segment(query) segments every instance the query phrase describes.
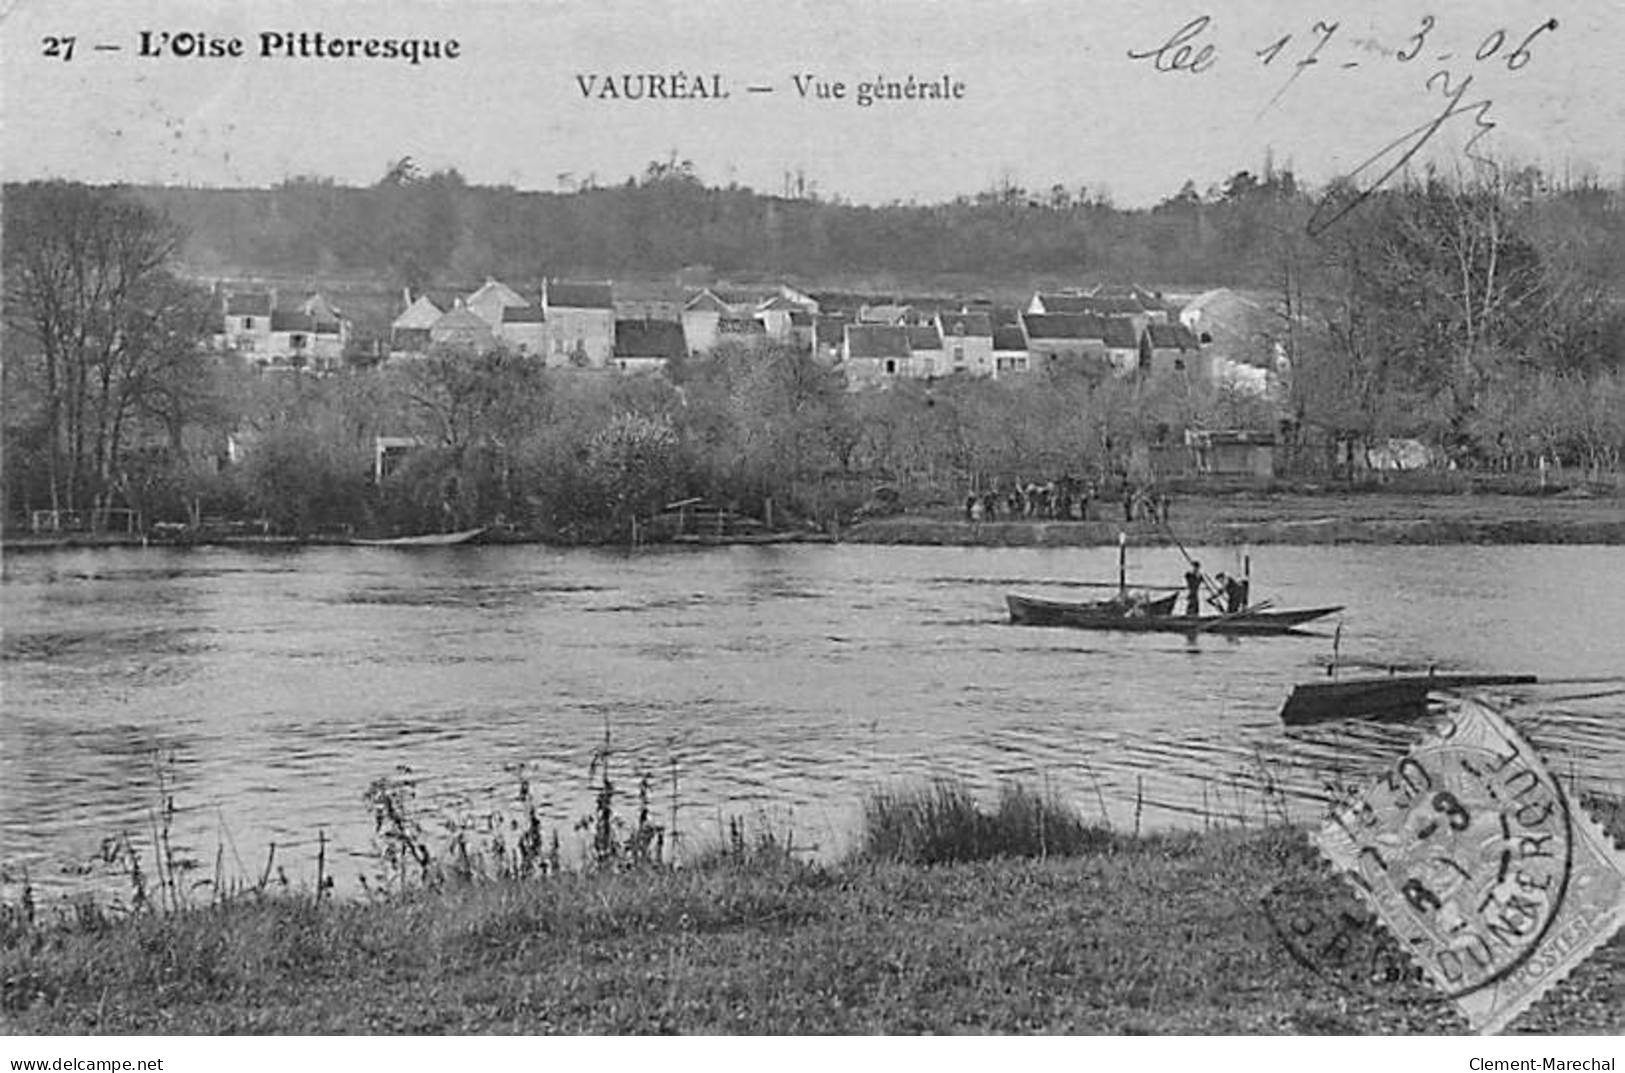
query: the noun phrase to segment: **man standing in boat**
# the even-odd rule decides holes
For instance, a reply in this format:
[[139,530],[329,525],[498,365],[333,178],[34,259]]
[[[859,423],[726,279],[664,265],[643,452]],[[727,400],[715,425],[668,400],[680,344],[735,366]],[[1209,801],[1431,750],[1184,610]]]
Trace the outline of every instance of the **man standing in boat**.
[[1192,560],[1190,568],[1184,576],[1187,589],[1187,597],[1186,614],[1192,617],[1200,616],[1200,591],[1203,579],[1200,562]]

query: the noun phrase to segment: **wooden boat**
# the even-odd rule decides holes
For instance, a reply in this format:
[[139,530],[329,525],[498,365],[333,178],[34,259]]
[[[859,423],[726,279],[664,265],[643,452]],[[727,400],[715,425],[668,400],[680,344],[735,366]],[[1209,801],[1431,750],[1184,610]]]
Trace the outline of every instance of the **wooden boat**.
[[1160,598],[1131,593],[1126,596],[1100,601],[1072,602],[1009,594],[1006,598],[1012,624],[1020,625],[1057,626],[1104,629],[1119,628],[1116,624],[1132,619],[1137,620],[1170,617],[1178,597],[1177,592]]
[[1281,718],[1286,725],[1304,725],[1345,718],[1390,721],[1413,719],[1426,714],[1428,696],[1431,692],[1469,688],[1536,684],[1537,676],[1527,674],[1443,674],[1429,673],[1337,679],[1295,685],[1281,711]]
[[1177,615],[1172,613],[1179,598],[1177,593],[1157,598],[1135,598],[1090,602],[1067,602],[1007,593],[1006,600],[1012,624],[1139,632],[1212,633],[1232,635],[1278,635],[1290,632],[1298,626],[1341,610],[1341,606],[1285,610],[1257,610],[1205,617]]
[[424,534],[384,539],[354,539],[350,542],[355,545],[379,547],[431,547],[455,545],[469,542],[478,537],[486,531],[485,526],[473,529],[448,533]]

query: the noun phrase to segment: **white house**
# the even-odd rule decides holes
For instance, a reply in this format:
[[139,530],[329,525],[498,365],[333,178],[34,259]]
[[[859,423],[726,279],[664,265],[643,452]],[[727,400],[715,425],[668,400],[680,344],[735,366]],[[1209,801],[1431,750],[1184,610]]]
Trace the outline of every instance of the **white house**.
[[995,372],[994,349],[994,333],[990,316],[984,312],[944,312],[939,313],[936,324],[941,336],[945,359],[945,373],[959,373],[980,376],[990,376]]
[[547,322],[550,345],[548,365],[579,365],[591,368],[604,368],[612,364],[614,355],[615,329],[613,285],[609,282],[585,282],[546,280],[543,289],[543,313]]

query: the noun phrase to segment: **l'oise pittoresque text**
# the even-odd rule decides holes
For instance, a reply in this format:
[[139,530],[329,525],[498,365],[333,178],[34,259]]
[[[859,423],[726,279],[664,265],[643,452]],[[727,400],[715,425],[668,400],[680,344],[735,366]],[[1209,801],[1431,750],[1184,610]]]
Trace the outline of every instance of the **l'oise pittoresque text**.
[[[351,36],[304,30],[263,31],[250,38],[201,32],[143,30],[138,33],[136,55],[141,58],[207,59],[293,59],[394,60],[417,66],[427,61],[454,60],[462,58],[463,44],[456,38],[410,38]],[[98,46],[105,49],[117,46]]]

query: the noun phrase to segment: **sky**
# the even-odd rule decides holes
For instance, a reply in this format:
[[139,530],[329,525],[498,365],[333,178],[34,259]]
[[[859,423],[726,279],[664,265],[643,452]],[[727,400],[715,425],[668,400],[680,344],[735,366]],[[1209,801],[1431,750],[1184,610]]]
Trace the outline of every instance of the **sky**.
[[[1415,157],[1451,165],[1480,119],[1494,124],[1475,152],[1614,183],[1625,173],[1625,66],[1616,61],[1625,32],[1625,4],[1614,0],[1306,0],[1183,4],[1126,0],[596,0],[170,3],[159,0],[0,0],[0,166],[7,181],[49,177],[209,186],[264,186],[305,174],[370,185],[403,155],[429,170],[455,166],[470,182],[549,190],[617,183],[674,153],[708,182],[781,193],[788,172],[823,194],[863,203],[943,201],[1009,182],[1043,192],[1055,184],[1107,193],[1117,205],[1151,205],[1193,178],[1200,189],[1272,159],[1313,184],[1353,169],[1387,145],[1459,105]],[[351,38],[457,40],[458,57],[410,64],[401,59],[261,56],[262,33]],[[602,99],[605,78],[678,73],[729,92],[725,100]],[[859,83],[908,79],[934,86],[964,84],[958,98],[858,103]],[[242,56],[141,56],[142,31],[153,44],[190,32],[225,47],[240,39]],[[844,99],[818,99],[810,81],[847,84]]]

